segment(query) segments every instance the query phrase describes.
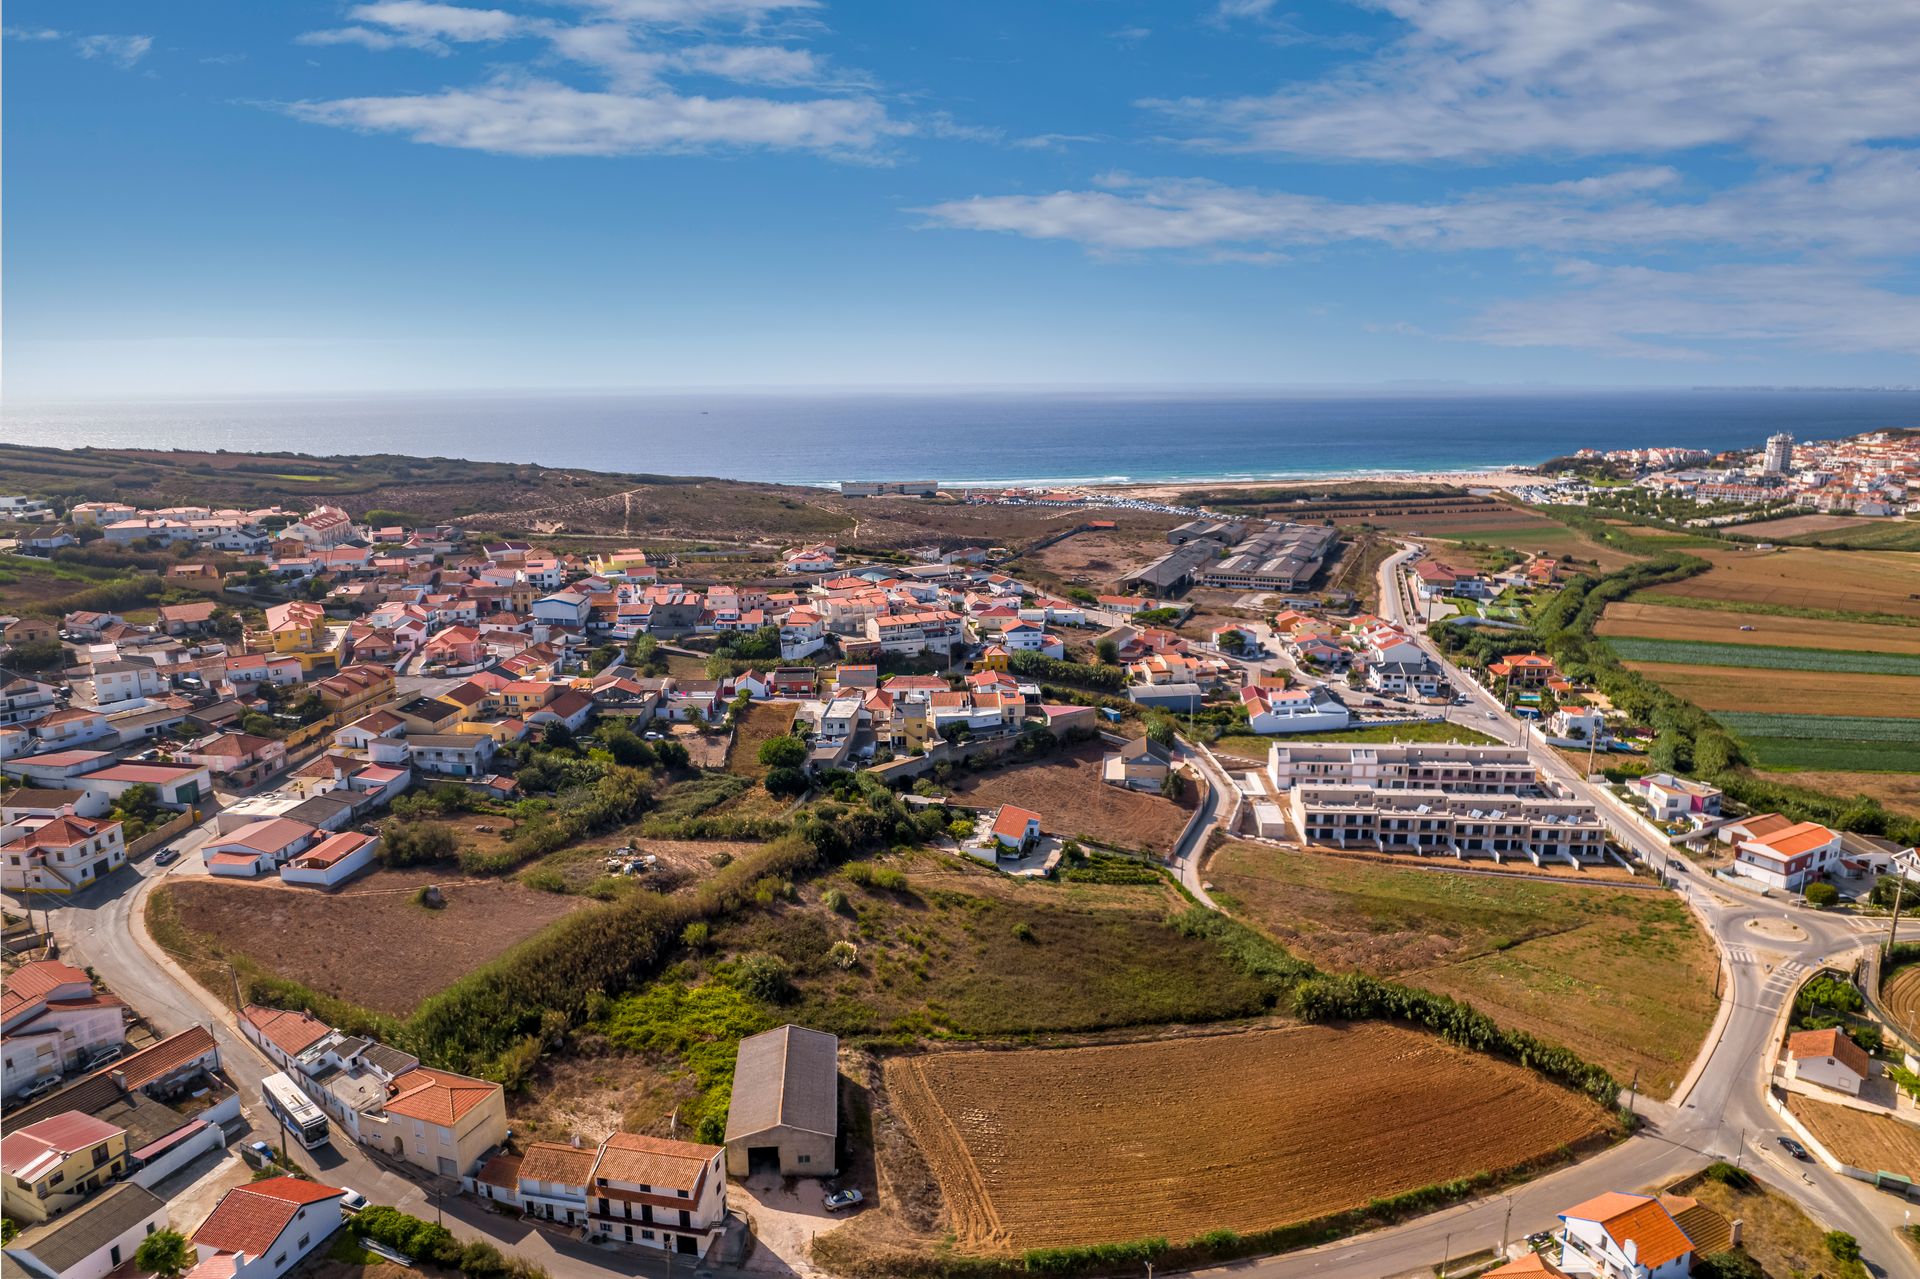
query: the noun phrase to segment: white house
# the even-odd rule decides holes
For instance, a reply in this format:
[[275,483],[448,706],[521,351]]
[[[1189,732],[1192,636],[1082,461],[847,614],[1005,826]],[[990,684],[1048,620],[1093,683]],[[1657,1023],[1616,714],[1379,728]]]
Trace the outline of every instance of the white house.
[[45,716],[33,722],[33,732],[44,750],[60,750],[111,737],[117,737],[117,732],[109,723],[106,714],[93,708],[74,707]]
[[1691,816],[1708,817],[1719,816],[1722,792],[1711,785],[1662,773],[1656,773],[1631,779],[1627,783],[1630,790],[1648,803],[1656,818],[1671,820]]
[[1771,833],[1742,840],[1736,846],[1734,872],[1772,888],[1790,892],[1800,891],[1808,883],[1835,871],[1840,857],[1841,838],[1839,834],[1817,823],[1801,822]]
[[271,873],[311,845],[318,834],[314,827],[289,818],[277,817],[250,823],[227,834],[217,836],[203,845],[203,859],[208,873],[217,876],[252,878]]
[[0,1014],[0,1033],[4,1033],[4,1080],[0,1092],[9,1097],[31,1084],[79,1066],[104,1049],[125,1044],[125,1005],[116,997],[96,991],[85,972],[55,959],[26,963],[8,976],[4,1014]]
[[157,696],[167,691],[170,685],[167,675],[152,662],[122,660],[93,664],[89,678],[78,682],[75,688],[76,698],[85,704],[100,707]]
[[0,884],[10,890],[38,890],[65,893],[91,884],[126,862],[121,822],[78,816],[76,805],[62,805],[62,811],[50,816],[27,816],[0,824]]
[[307,849],[294,855],[279,868],[279,877],[285,883],[330,888],[344,882],[374,862],[380,846],[379,838],[355,831],[343,831],[332,835]]
[[991,831],[993,838],[1002,848],[1015,854],[1020,853],[1041,836],[1041,819],[1038,813],[1012,805],[1003,805],[996,816]]
[[515,1189],[525,1212],[539,1219],[573,1225],[585,1222],[588,1213],[587,1193],[599,1151],[591,1146],[579,1146],[554,1142],[531,1142],[518,1164]]
[[1692,1270],[1694,1243],[1657,1198],[1638,1194],[1607,1192],[1560,1213],[1560,1268],[1570,1276],[1596,1275],[1609,1279],[1682,1279]]
[[1258,734],[1272,734],[1339,729],[1347,726],[1351,717],[1345,705],[1322,688],[1279,690],[1248,684],[1241,689],[1241,700],[1248,714],[1251,731]]
[[85,773],[72,779],[69,784],[104,796],[110,801],[118,798],[134,786],[145,785],[153,787],[159,807],[186,811],[213,795],[211,773],[206,767],[147,764],[119,764]]
[[1785,1056],[1787,1077],[1856,1096],[1873,1071],[1870,1056],[1840,1029],[1798,1031],[1789,1037]]
[[588,1206],[591,1228],[618,1242],[687,1256],[702,1257],[725,1230],[727,1220],[725,1150],[721,1147],[618,1132],[602,1142],[592,1168]]
[[544,596],[534,602],[531,614],[536,621],[551,626],[579,626],[584,624],[589,614],[590,606],[588,597],[579,591],[565,590]]
[[188,1276],[224,1274],[234,1279],[277,1279],[325,1243],[342,1224],[341,1203],[345,1190],[286,1175],[231,1188],[190,1239],[200,1262]]
[[167,1203],[145,1186],[128,1180],[110,1188],[78,1208],[19,1234],[4,1249],[9,1271],[37,1279],[102,1279],[120,1266],[130,1263],[142,1239],[170,1225]]

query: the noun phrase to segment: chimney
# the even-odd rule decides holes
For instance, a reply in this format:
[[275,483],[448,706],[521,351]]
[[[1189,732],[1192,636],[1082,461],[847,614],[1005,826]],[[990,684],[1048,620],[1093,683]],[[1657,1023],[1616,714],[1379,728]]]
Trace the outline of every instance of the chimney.
[[1743,1228],[1743,1219],[1735,1219],[1731,1222],[1729,1248],[1740,1246],[1742,1240]]

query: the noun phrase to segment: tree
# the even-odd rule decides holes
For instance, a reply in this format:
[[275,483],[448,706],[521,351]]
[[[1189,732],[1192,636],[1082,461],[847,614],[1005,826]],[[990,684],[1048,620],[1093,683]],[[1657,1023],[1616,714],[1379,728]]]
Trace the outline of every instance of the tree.
[[758,763],[771,768],[794,768],[804,763],[808,753],[805,743],[799,738],[789,735],[772,737],[762,744],[758,752]]
[[146,1236],[137,1247],[133,1260],[137,1268],[151,1272],[160,1279],[178,1279],[196,1260],[195,1252],[183,1235],[170,1229],[162,1229]]
[[548,724],[543,732],[542,743],[547,750],[571,750],[575,744],[573,731],[563,722],[556,720]]
[[764,784],[769,793],[781,797],[795,796],[804,792],[808,787],[807,775],[800,768],[788,766],[780,766],[770,769],[764,780]]
[[1827,1232],[1823,1239],[1828,1253],[1843,1264],[1860,1261],[1861,1251],[1857,1239],[1849,1233],[1837,1230]]
[[1173,720],[1163,712],[1154,711],[1148,713],[1145,719],[1147,736],[1160,745],[1171,748],[1175,745],[1177,729]]
[[1247,647],[1247,641],[1243,632],[1236,629],[1227,631],[1219,637],[1219,646],[1223,652],[1235,655],[1243,654]]
[[662,766],[671,769],[684,769],[688,765],[690,758],[687,748],[678,741],[668,739],[655,743],[653,753]]
[[49,639],[24,642],[14,646],[8,664],[22,670],[45,670],[61,665],[64,659],[64,647],[56,640]]
[[1119,652],[1117,642],[1111,638],[1102,638],[1095,644],[1095,651],[1097,659],[1100,664],[1111,666],[1118,664]]
[[1166,798],[1177,802],[1184,796],[1187,784],[1185,776],[1177,770],[1170,769],[1160,785],[1160,793]]
[[1823,909],[1831,906],[1839,899],[1839,891],[1834,885],[1827,883],[1814,883],[1807,886],[1804,893],[1805,900],[1808,905]]

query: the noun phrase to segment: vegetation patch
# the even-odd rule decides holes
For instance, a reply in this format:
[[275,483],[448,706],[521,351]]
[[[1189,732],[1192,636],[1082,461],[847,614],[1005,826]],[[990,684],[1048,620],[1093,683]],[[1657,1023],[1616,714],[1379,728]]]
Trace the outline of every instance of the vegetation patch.
[[1824,672],[1920,676],[1920,655],[1643,638],[1613,637],[1607,642],[1622,659],[1633,662]]
[[1714,956],[1683,904],[1671,894],[1399,867],[1280,851],[1261,845],[1229,841],[1208,866],[1209,878],[1239,914],[1323,969],[1374,974],[1467,1000],[1499,1022],[1571,1048],[1625,1080],[1639,1071],[1643,1090],[1659,1096],[1677,1086],[1714,1017]]

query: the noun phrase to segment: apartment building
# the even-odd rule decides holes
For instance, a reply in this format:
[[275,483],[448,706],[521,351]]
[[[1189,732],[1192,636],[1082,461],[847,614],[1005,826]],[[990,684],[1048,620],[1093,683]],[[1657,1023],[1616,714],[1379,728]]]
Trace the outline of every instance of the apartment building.
[[1540,779],[1524,748],[1446,743],[1357,744],[1312,742],[1275,744],[1269,750],[1268,775],[1277,791],[1284,792],[1297,784],[1352,784],[1386,789],[1435,790],[1456,794],[1529,794],[1540,790]]
[[603,1142],[593,1168],[588,1202],[589,1228],[619,1242],[690,1256],[703,1256],[724,1230],[727,1216],[725,1151],[719,1147],[618,1132]]

